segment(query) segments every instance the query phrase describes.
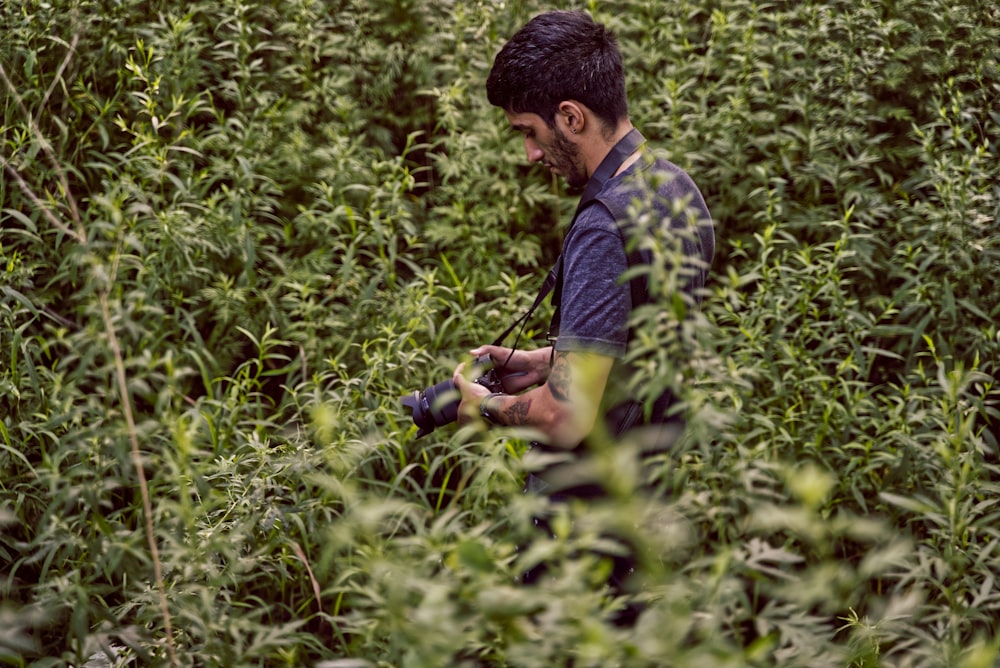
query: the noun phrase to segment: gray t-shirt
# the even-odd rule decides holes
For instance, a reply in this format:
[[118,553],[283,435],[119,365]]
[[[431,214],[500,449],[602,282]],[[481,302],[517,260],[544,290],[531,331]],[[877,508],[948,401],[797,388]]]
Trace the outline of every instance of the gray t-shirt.
[[[594,352],[621,359],[625,356],[628,343],[630,311],[633,307],[629,284],[620,280],[629,265],[622,225],[653,225],[669,230],[678,237],[684,254],[696,264],[685,288],[693,294],[704,285],[707,269],[714,253],[714,239],[710,215],[701,194],[689,176],[678,167],[665,160],[655,160],[645,156],[623,173],[608,180],[595,200],[584,208],[573,223],[563,243],[561,299],[559,305],[559,328],[555,349],[561,352]],[[641,212],[652,213],[645,222],[632,221],[627,213],[635,204]],[[619,213],[617,221],[612,209]]]
[[628,285],[620,280],[627,267],[627,260],[622,232],[609,210],[599,202],[594,202],[581,212],[574,222],[563,243],[563,277],[558,338],[554,347],[561,352],[594,352],[616,358],[623,358],[626,352],[631,299]]
[[[631,372],[623,360],[628,350],[633,296],[640,305],[658,299],[649,295],[642,281],[623,282],[622,276],[631,263],[649,262],[652,256],[627,248],[624,237],[648,232],[674,240],[692,270],[680,287],[697,301],[699,289],[703,287],[714,250],[714,235],[708,208],[692,179],[678,167],[664,160],[656,160],[647,154],[622,174],[607,181],[594,200],[583,205],[563,242],[561,280],[557,282],[554,298],[556,312],[551,325],[558,337],[553,346],[560,352],[594,352],[616,359],[602,402],[605,435],[616,436],[639,424],[665,424],[676,426],[678,418],[667,411],[673,400],[668,389],[655,399],[648,413],[629,396],[627,380]],[[551,464],[529,477],[528,489],[549,495],[588,497],[603,494],[603,483],[593,478],[584,460],[575,456],[564,462]],[[655,448],[668,448],[676,436],[673,429],[658,432]],[[544,452],[547,446],[536,444]]]

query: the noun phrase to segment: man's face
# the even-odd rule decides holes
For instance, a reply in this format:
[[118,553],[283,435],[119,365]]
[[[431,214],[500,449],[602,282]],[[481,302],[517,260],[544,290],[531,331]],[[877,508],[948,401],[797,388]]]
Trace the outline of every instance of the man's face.
[[552,173],[563,177],[571,187],[579,188],[585,186],[589,178],[580,155],[579,148],[557,128],[550,128],[539,115],[532,113],[515,113],[507,111],[506,114],[512,128],[521,133],[524,139],[526,154],[530,162],[540,162],[549,168]]

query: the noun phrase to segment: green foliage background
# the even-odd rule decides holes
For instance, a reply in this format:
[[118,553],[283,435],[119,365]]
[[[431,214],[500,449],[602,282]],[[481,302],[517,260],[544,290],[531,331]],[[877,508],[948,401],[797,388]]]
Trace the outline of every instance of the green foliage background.
[[[758,2],[754,0],[590,2],[583,7],[617,30],[626,55],[633,122],[701,185],[716,219],[719,246],[703,314],[679,342],[668,318],[646,313],[647,387],[676,383],[686,403],[690,427],[675,451],[644,469],[663,491],[652,500],[633,493],[641,474],[623,447],[600,454],[613,494],[600,508],[567,510],[550,537],[535,535],[529,518],[541,502],[520,496],[519,436],[443,428],[418,441],[398,397],[446,378],[470,345],[489,340],[527,306],[558,249],[574,200],[524,161],[521,145],[486,101],[482,82],[502,41],[545,5],[532,1],[25,0],[2,3],[0,282],[0,663],[22,666],[81,665],[104,650],[110,664],[392,666],[483,665],[992,666],[1000,650],[1000,471],[998,467],[1000,203],[1000,7],[980,0]],[[618,605],[599,586],[609,535],[630,540],[647,556],[640,589],[649,606],[633,629],[610,623]],[[551,576],[533,590],[515,586],[518,571],[544,558]],[[525,337],[543,332],[544,314]]]

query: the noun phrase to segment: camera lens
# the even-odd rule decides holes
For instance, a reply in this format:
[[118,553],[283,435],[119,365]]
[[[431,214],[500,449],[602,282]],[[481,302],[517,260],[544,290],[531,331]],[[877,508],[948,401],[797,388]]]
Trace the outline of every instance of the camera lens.
[[[411,410],[413,421],[418,428],[418,438],[430,433],[436,428],[456,421],[461,397],[452,379],[449,378],[421,391],[415,391],[412,395],[404,396],[401,401],[403,405]],[[489,387],[492,392],[502,391],[502,387],[494,371],[490,369],[474,382]],[[492,366],[492,361],[489,355],[482,355],[474,361],[474,366]]]
[[430,433],[437,427],[454,422],[457,418],[457,412],[460,401],[460,397],[452,379],[448,379],[422,391],[418,391],[409,396],[403,397],[402,404],[412,410],[413,420],[419,429],[417,434],[418,438]]

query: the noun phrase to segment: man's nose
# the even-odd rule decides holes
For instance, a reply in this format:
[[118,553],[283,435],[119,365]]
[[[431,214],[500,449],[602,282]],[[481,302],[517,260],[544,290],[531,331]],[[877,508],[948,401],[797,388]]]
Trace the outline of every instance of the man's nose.
[[525,137],[525,149],[528,161],[532,163],[543,161],[544,153],[535,142]]

